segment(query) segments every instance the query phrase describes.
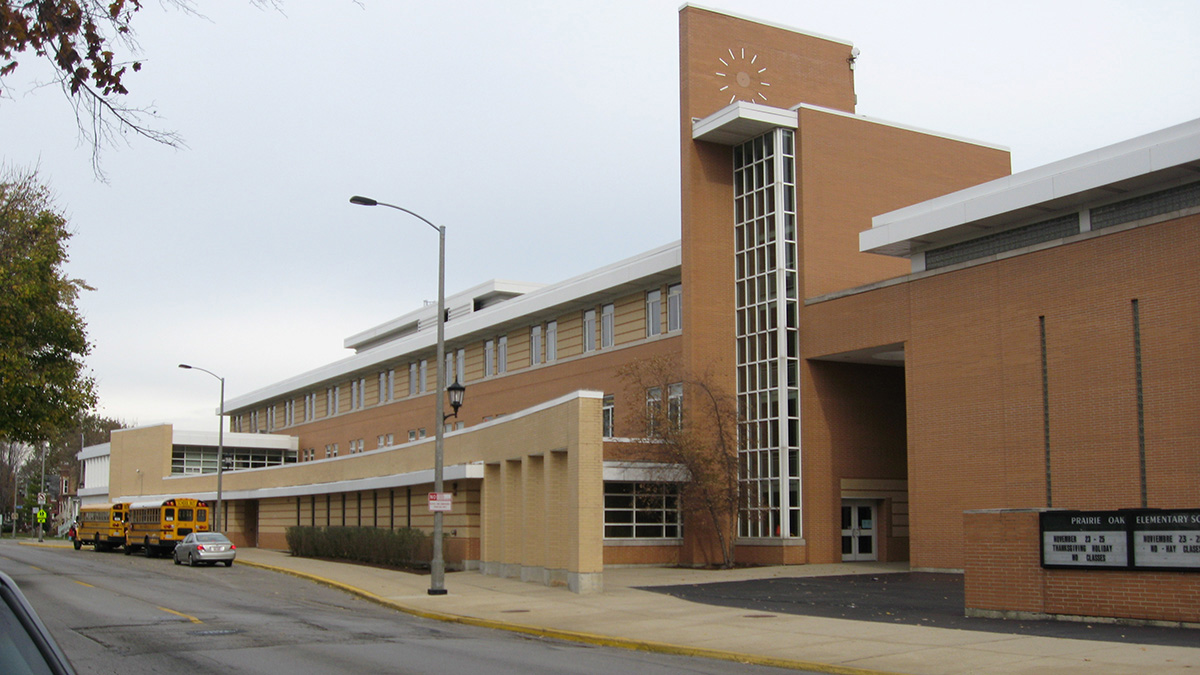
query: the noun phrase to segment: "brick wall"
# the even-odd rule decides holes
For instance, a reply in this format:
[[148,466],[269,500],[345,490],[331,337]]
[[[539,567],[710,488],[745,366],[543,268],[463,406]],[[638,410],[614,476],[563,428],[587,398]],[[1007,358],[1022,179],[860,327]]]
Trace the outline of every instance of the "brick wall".
[[1044,615],[1066,617],[1099,617],[1171,622],[1200,623],[1200,573],[1099,570],[1043,569],[1040,564],[1039,527],[1039,510],[969,511],[963,515],[965,543],[965,607],[969,615],[1000,616]]

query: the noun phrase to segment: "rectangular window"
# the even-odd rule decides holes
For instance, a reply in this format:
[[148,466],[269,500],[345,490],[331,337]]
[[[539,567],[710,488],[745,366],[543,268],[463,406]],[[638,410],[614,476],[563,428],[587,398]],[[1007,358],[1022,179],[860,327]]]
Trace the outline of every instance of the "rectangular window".
[[557,321],[549,321],[546,325],[546,339],[545,343],[546,355],[546,362],[549,363],[556,361],[557,357]]
[[667,314],[667,328],[668,332],[681,330],[682,326],[682,284],[675,284],[668,287]]
[[484,341],[484,378],[490,377],[494,374],[495,348],[494,341],[490,339]]
[[662,390],[658,387],[653,387],[647,390],[646,399],[647,434],[652,437],[658,434],[658,418],[661,414],[662,398]]
[[541,325],[537,325],[530,328],[530,365],[537,365],[543,362],[542,338],[543,334]]
[[615,426],[615,402],[614,395],[605,395],[603,399],[603,407],[602,428],[604,437],[610,438],[615,436],[614,430]]
[[378,375],[378,399],[377,403],[382,404],[392,401],[393,392],[393,382],[394,370],[380,371]]
[[458,349],[456,353],[456,363],[454,372],[455,376],[454,380],[460,383],[465,382],[465,349]]
[[679,485],[671,483],[604,482],[604,537],[610,539],[675,539],[681,537],[681,522],[679,506]]
[[380,434],[377,438],[377,448],[381,448],[385,447],[385,436]]
[[498,338],[497,355],[497,374],[503,374],[507,372],[507,344],[508,346],[507,336],[502,336]]
[[683,387],[682,383],[675,383],[668,386],[668,408],[667,412],[670,423],[675,430],[682,430],[683,418]]
[[424,359],[419,362],[418,385],[418,393],[423,394],[427,392],[427,379],[428,361]]
[[601,348],[610,348],[614,345],[615,317],[614,304],[606,304],[602,306],[601,315]]
[[409,364],[409,396],[415,396],[417,393],[418,369],[418,364],[414,362]]
[[653,290],[646,293],[646,337],[656,336],[661,334],[661,290]]
[[417,433],[415,429],[413,429],[408,431],[408,440],[411,442],[417,440]]
[[583,352],[595,351],[596,347],[596,313],[594,309],[584,311],[583,316],[582,336]]
[[338,387],[335,386],[326,388],[326,416],[328,417],[336,415],[338,410]]

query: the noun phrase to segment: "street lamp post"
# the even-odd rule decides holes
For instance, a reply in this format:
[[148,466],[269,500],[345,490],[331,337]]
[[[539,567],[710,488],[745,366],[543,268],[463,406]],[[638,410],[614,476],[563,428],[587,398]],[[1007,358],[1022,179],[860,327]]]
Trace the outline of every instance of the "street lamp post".
[[[419,219],[437,231],[439,236],[439,252],[436,355],[437,361],[437,394],[435,406],[435,431],[434,492],[443,493],[444,429],[446,418],[457,415],[458,409],[461,405],[464,388],[457,381],[448,391],[446,379],[445,348],[445,228],[434,224],[417,213],[402,207],[361,196],[350,197],[351,204],[366,206],[384,206],[404,212]],[[431,584],[427,594],[434,595],[443,595],[447,593],[444,584],[445,564],[443,552],[443,511],[434,511],[433,556],[431,563]],[[448,393],[452,397],[451,404],[454,410],[452,415],[445,414],[444,396]]]
[[223,470],[224,466],[223,447],[224,412],[224,395],[225,379],[209,370],[186,364],[178,364],[180,369],[194,369],[209,374],[220,381],[219,431],[218,440],[217,471],[217,483],[216,498],[213,527],[215,532],[221,532],[222,486]]

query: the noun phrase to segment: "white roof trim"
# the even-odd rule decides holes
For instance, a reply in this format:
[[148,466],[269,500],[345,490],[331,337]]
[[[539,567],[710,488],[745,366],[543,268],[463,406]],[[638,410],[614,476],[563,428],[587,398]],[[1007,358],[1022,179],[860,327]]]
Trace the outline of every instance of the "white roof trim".
[[639,482],[679,482],[686,481],[690,474],[684,465],[649,462],[606,461],[603,464],[603,481]]
[[84,448],[76,454],[76,458],[81,461],[111,455],[111,442],[90,446]]
[[783,24],[763,20],[719,9],[712,8],[692,3],[684,3],[680,8],[681,12],[686,6],[750,22],[781,29],[794,33],[851,46],[854,44],[847,40],[796,28]]
[[[344,342],[345,347],[351,349],[359,349],[377,340],[386,339],[388,334],[414,324],[419,325],[436,320],[437,304],[433,303],[346,338]],[[473,307],[477,299],[499,294],[519,296],[543,288],[546,284],[500,280],[491,280],[446,298],[445,303],[447,311],[463,306]]]
[[[681,243],[677,241],[564,281],[547,286],[447,323],[445,329],[447,342],[466,338],[475,333],[491,332],[502,326],[559,308],[582,302],[588,297],[608,294],[621,287],[666,274],[681,266]],[[225,407],[226,413],[249,407],[290,393],[312,388],[322,383],[338,379],[355,372],[370,369],[405,356],[434,348],[436,344],[436,331],[420,331],[238,397],[227,399]]]
[[859,234],[861,251],[904,257],[916,251],[961,237],[963,225],[987,226],[1009,213],[1014,221],[1023,216],[1021,210],[1038,207],[1040,212],[1063,210],[1112,193],[1135,189],[1153,172],[1166,172],[1160,177],[1169,181],[1174,174],[1193,175],[1200,169],[1200,118],[1188,122],[969,188],[874,217],[872,228]]
[[[222,444],[227,448],[246,448],[288,450],[299,450],[298,437],[280,434],[268,434],[224,432]],[[218,432],[186,430],[173,430],[172,437],[172,444],[177,445],[209,446],[216,447],[220,439]]]
[[692,132],[693,139],[730,146],[735,146],[780,127],[794,129],[798,128],[798,116],[796,111],[743,101],[736,101],[703,119],[693,121]]
[[[223,490],[222,499],[229,500],[259,499],[315,495],[354,491],[392,488],[433,483],[433,469],[420,471],[331,482],[241,490]],[[451,481],[484,477],[483,463],[444,466],[442,479]],[[199,492],[164,495],[158,500],[181,497],[212,501],[216,498],[216,491]],[[138,500],[153,505],[155,500],[144,497],[123,497],[114,501]]]

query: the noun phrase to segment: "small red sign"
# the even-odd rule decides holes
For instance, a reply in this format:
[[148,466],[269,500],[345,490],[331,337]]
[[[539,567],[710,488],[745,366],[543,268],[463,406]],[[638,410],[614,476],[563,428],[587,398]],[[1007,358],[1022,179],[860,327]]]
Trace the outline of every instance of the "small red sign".
[[452,510],[452,493],[440,493],[432,492],[428,494],[429,511],[439,511],[448,512]]

